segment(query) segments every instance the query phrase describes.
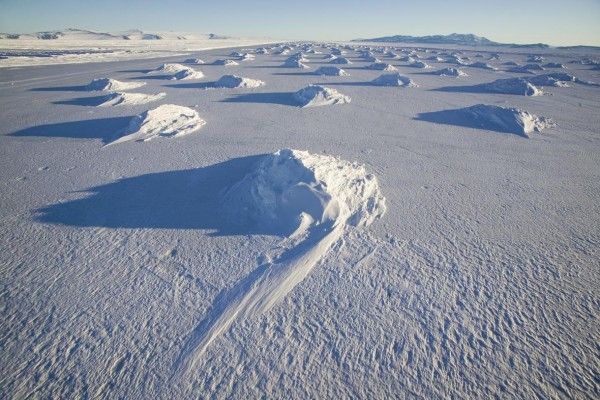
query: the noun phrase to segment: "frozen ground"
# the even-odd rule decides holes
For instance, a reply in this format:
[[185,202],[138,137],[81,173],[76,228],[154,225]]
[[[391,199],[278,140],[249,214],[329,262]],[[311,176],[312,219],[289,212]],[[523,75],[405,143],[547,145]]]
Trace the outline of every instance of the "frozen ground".
[[[499,71],[460,66],[469,77],[436,76],[375,51],[375,55],[415,82],[419,87],[384,87],[369,83],[383,72],[365,68],[371,63],[347,49],[346,76],[315,76],[331,49],[315,47],[322,54],[306,54],[308,69],[280,67],[289,55],[270,53],[228,68],[210,63],[230,57],[231,49],[203,51],[170,58],[0,69],[0,200],[1,334],[0,395],[4,398],[415,398],[598,398],[600,394],[600,263],[600,87],[569,82],[569,87],[544,87],[544,95],[533,97],[468,90],[472,86],[521,75],[503,71],[507,60],[525,64],[529,52],[500,53],[500,59],[488,61],[489,51],[465,51],[463,55],[494,65]],[[311,190],[314,209],[295,231],[232,221],[229,192],[255,177],[287,186],[290,182],[263,166],[270,154],[287,147],[312,153],[304,158],[335,175],[337,163],[332,156],[359,163],[346,188],[365,194],[355,184],[376,178],[388,211],[369,226],[338,225],[349,215],[329,207],[345,190],[339,178],[317,187],[301,168],[296,179]],[[206,124],[187,135],[105,145],[128,126],[132,117],[166,103],[192,108]],[[551,120],[557,125],[525,136],[484,129],[452,112],[478,104],[517,108]],[[129,92],[167,95],[149,104],[99,107],[86,87],[94,78],[148,83]],[[352,98],[351,103],[300,108],[292,95],[310,84],[321,84]],[[180,82],[147,72],[165,63],[181,63],[192,56],[203,59],[206,65],[194,65],[206,78]],[[547,61],[566,64],[568,73],[587,81],[600,81],[599,71],[568,61],[597,55],[541,50]],[[214,82],[227,73],[266,82],[259,88],[215,88]],[[235,214],[242,220],[253,207],[268,213],[268,202],[247,206],[234,202]],[[332,225],[314,223],[320,214],[331,216]],[[457,65],[427,60],[436,70]],[[256,298],[267,300],[269,307],[256,306]],[[423,60],[434,53],[416,52]]]

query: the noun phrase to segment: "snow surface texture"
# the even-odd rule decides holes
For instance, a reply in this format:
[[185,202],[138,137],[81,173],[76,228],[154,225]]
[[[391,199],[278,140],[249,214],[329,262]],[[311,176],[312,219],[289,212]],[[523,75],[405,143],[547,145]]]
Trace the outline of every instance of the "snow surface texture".
[[105,97],[103,102],[98,105],[101,106],[125,106],[140,105],[145,104],[159,100],[165,97],[166,93],[149,94],[137,93],[133,93],[120,92],[116,93],[112,93],[106,96]]
[[[386,61],[383,44],[308,44],[325,55],[333,46],[347,51],[352,78],[320,76],[304,71],[279,68],[286,56],[276,55],[286,45],[263,45],[176,54],[161,59],[7,68],[0,72],[0,222],[1,398],[66,399],[76,398],[139,399],[253,398],[346,399],[523,399],[600,398],[598,374],[600,260],[599,87],[567,81],[571,88],[543,86],[548,95],[532,97],[494,93],[439,91],[440,86],[473,86],[519,75],[469,67],[467,79],[444,78],[419,69],[402,67],[402,74],[419,83],[420,88],[381,88],[370,83],[383,72],[366,69],[360,55],[369,51]],[[183,351],[201,322],[219,314],[219,305],[233,304],[225,300],[281,256],[299,237],[233,221],[225,216],[223,195],[277,149],[304,149],[312,155],[335,155],[361,164],[376,177],[388,208],[383,218],[365,228],[346,227],[346,232],[320,258],[309,274],[267,312],[236,320],[214,338],[201,357]],[[548,61],[567,65],[569,75],[587,81],[599,81],[594,69],[600,53],[590,50],[411,47],[385,43],[385,47],[401,55],[450,57],[451,53],[481,61],[500,51],[496,64],[523,62],[533,50]],[[207,123],[200,131],[172,140],[167,138],[103,147],[137,115],[164,102],[193,108]],[[267,82],[257,89],[203,90],[229,71],[224,67],[206,65],[206,81],[172,81],[144,74],[164,63],[179,63],[191,56],[211,63],[234,51],[245,52],[263,46],[271,53],[231,68],[235,74]],[[457,111],[476,104],[502,105],[553,118],[557,126],[525,139],[516,134],[498,134],[457,116]],[[168,93],[166,98],[149,105],[118,107],[82,107],[79,98],[98,99],[110,92],[88,92],[85,85],[98,76],[126,82],[148,82],[135,93]],[[291,94],[313,82],[351,96],[353,102],[337,107],[298,108]],[[320,56],[308,56],[314,69],[330,65]],[[304,50],[305,43],[287,43],[290,55]],[[176,366],[183,353],[181,367],[195,363],[181,379]],[[457,65],[435,62],[436,69]]]
[[326,155],[316,155],[303,151],[284,149],[266,157],[243,179],[228,190],[224,198],[224,212],[236,224],[255,226],[270,232],[285,232],[287,236],[279,247],[286,248],[282,254],[262,265],[222,297],[209,314],[191,334],[174,366],[175,375],[182,376],[193,370],[209,345],[235,321],[260,316],[285,298],[291,290],[304,280],[333,244],[339,241],[346,230],[346,226],[366,227],[386,212],[385,199],[381,193],[376,178],[367,172],[363,166]]
[[148,141],[157,137],[176,137],[183,136],[198,130],[206,123],[198,114],[195,110],[186,107],[168,104],[165,104],[145,112],[140,115],[133,118],[124,132],[122,132],[121,137],[109,144],[116,144],[131,141]]
[[108,78],[98,78],[93,80],[87,85],[87,89],[91,91],[120,91],[129,90],[141,87],[145,85],[145,82],[122,82],[114,79]]
[[222,88],[256,88],[265,85],[265,82],[262,81],[234,75],[225,75],[215,82],[215,87]]
[[350,102],[351,98],[338,92],[337,90],[319,85],[310,85],[294,93],[293,97],[298,102],[301,107],[313,107],[340,104],[345,104]]

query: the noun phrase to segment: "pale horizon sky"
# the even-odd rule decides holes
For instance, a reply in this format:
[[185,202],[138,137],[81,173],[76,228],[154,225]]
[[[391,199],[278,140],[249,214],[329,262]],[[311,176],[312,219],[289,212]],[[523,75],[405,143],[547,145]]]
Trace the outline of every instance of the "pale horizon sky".
[[306,0],[294,3],[274,0],[245,1],[241,0],[202,1],[184,0],[161,1],[157,0],[112,0],[94,1],[72,0],[0,0],[0,32],[23,33],[70,28],[79,28],[100,31],[121,31],[137,28],[147,31],[173,31],[223,34],[233,36],[266,37],[281,39],[344,40],[394,35],[424,35],[458,33],[472,33],[502,43],[546,43],[552,45],[600,45],[600,0],[511,0],[497,1],[455,0],[451,2],[438,0],[408,1]]

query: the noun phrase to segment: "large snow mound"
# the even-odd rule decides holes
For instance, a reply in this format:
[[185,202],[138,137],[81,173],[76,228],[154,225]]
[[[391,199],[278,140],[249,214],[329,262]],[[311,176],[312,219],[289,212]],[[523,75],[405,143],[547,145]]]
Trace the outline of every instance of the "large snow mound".
[[538,88],[526,80],[521,78],[511,78],[507,79],[499,79],[492,82],[478,85],[483,91],[495,93],[523,95],[528,96],[538,96],[543,94],[543,91]]
[[93,80],[86,86],[87,90],[94,91],[121,91],[133,89],[138,88],[145,85],[145,82],[124,82],[109,78],[99,78]]
[[292,94],[294,99],[299,103],[301,107],[310,107],[349,103],[352,99],[350,97],[340,93],[334,89],[318,85],[310,85]]
[[372,63],[365,68],[369,69],[385,71],[395,71],[398,69],[397,68],[390,64],[382,62],[377,62],[379,63]]
[[383,74],[371,81],[372,84],[378,86],[387,86],[418,87],[418,85],[411,79],[398,73],[393,73],[389,74]]
[[184,67],[184,68],[178,71],[172,75],[171,80],[189,80],[200,79],[204,78],[204,74],[202,72],[189,67]]
[[178,63],[165,63],[159,67],[147,73],[151,74],[157,72],[166,73],[175,73],[179,71],[184,70],[189,67]]
[[105,100],[98,106],[106,106],[129,105],[139,105],[148,103],[156,101],[162,99],[167,95],[164,92],[155,94],[133,93],[120,92],[116,92],[105,96]]
[[254,88],[262,86],[266,83],[262,81],[234,75],[225,75],[215,82],[215,87],[226,88]]
[[206,123],[195,110],[187,107],[169,104],[165,104],[143,113],[135,117],[131,120],[129,125],[122,133],[122,137],[110,143],[111,144],[121,143],[129,141],[147,141],[160,136],[171,137],[176,137],[186,135],[199,129]]
[[554,126],[551,120],[546,118],[537,116],[523,110],[516,108],[512,108],[490,105],[479,104],[460,110],[465,118],[470,118],[476,124],[485,129],[518,134],[523,136],[527,136],[534,131],[539,132],[545,128]]
[[221,59],[217,60],[212,64],[216,65],[231,66],[235,66],[239,65],[239,63],[233,60],[229,59]]
[[348,73],[344,70],[338,67],[332,66],[323,66],[314,71],[315,75],[334,76],[348,76]]
[[334,225],[367,226],[386,212],[385,200],[375,176],[366,172],[364,166],[327,155],[315,154],[298,150],[284,149],[264,157],[253,170],[243,180],[231,187],[225,197],[225,208],[234,221],[256,225],[270,230],[292,232],[299,228],[308,216],[310,224],[319,225],[328,223]]
[[329,62],[332,64],[352,64],[352,62],[348,59],[344,57],[336,57]]
[[434,71],[431,73],[437,75],[441,76],[462,77],[468,76],[466,73],[461,70],[457,68],[447,67],[448,68],[443,68],[439,70]]

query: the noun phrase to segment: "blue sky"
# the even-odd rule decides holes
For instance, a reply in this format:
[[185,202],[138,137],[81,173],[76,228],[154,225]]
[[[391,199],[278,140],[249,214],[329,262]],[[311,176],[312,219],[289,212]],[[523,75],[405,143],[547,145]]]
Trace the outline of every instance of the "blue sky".
[[475,33],[496,41],[522,43],[543,42],[555,45],[576,44],[600,45],[600,0],[478,0],[365,1],[349,0],[306,0],[296,1],[274,0],[213,0],[209,1],[171,0],[0,0],[0,31],[21,33],[73,27],[104,31],[115,31],[137,28],[150,31],[178,31],[225,34],[239,36],[266,36],[285,39],[339,40],[397,34],[417,35],[459,33]]

